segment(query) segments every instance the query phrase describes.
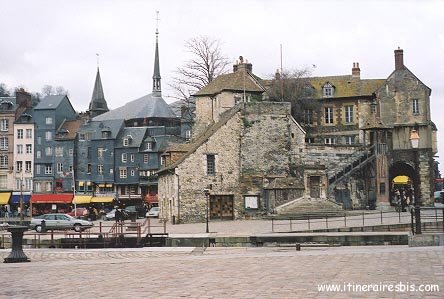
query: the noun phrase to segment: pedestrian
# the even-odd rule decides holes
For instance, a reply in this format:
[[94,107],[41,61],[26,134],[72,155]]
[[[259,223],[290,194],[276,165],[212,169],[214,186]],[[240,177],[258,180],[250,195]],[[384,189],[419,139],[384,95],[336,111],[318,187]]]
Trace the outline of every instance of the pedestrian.
[[122,219],[122,215],[123,216],[121,211],[120,208],[116,208],[115,215],[115,217],[116,223],[120,223]]

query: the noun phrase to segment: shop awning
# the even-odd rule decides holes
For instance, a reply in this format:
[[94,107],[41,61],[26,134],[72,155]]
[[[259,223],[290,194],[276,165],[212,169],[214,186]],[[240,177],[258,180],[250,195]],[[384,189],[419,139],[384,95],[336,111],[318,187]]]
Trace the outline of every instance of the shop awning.
[[31,198],[31,202],[34,204],[35,203],[72,203],[73,198],[73,194],[33,194]]
[[100,197],[92,197],[91,202],[92,203],[108,203],[113,202],[114,198],[115,197],[109,196],[102,196]]
[[1,193],[0,194],[0,204],[3,205],[4,205],[8,204],[10,197],[11,193],[9,192],[3,192]]
[[407,176],[398,176],[394,178],[393,181],[394,184],[408,184],[409,182],[409,177]]
[[[20,203],[20,199],[21,195],[20,192],[13,192],[11,199],[11,203],[14,204],[18,204]],[[28,192],[22,194],[23,198],[23,203],[27,204],[29,203],[31,198],[31,194]]]
[[88,195],[76,195],[73,200],[72,203],[75,204],[89,204],[91,202],[92,196]]

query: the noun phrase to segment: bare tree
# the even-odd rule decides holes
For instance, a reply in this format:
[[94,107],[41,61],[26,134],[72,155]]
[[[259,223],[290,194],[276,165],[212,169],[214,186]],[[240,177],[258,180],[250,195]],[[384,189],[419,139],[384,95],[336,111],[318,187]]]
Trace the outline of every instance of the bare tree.
[[4,83],[0,83],[0,96],[5,97],[11,96],[9,95],[11,94],[10,91],[8,89],[6,84]]
[[64,87],[60,86],[59,86],[55,88],[51,85],[44,85],[42,89],[42,94],[43,96],[56,95],[65,95],[69,96],[69,92]]
[[311,69],[300,69],[302,70],[284,71],[281,73],[277,73],[275,77],[271,81],[270,87],[267,91],[269,97],[271,101],[276,101],[291,102],[291,112],[296,121],[302,124],[305,122],[304,116],[306,116],[305,111],[310,110],[315,113],[320,109],[320,102],[313,100],[314,90],[309,81],[309,77],[311,73]]
[[186,41],[185,46],[187,52],[191,54],[191,58],[185,62],[183,66],[177,68],[175,77],[174,77],[170,86],[174,89],[175,93],[173,97],[186,103],[188,103],[191,95],[210,83],[215,78],[219,75],[226,72],[226,68],[230,61],[222,54],[219,41],[205,36],[200,36]]

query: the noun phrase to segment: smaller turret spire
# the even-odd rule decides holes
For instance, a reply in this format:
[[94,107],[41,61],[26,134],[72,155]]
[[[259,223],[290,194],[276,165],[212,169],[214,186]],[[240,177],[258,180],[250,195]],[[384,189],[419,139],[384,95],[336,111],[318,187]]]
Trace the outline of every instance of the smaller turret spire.
[[161,79],[160,72],[159,55],[158,44],[158,40],[159,30],[158,32],[159,11],[157,11],[156,22],[156,38],[155,59],[154,66],[153,83],[153,93],[156,95],[160,96],[161,94]]
[[89,105],[89,109],[91,117],[94,117],[101,114],[109,111],[106,100],[105,99],[103,90],[102,85],[99,68],[99,62],[98,60],[99,54],[95,54],[97,55],[97,73],[92,96],[91,101]]

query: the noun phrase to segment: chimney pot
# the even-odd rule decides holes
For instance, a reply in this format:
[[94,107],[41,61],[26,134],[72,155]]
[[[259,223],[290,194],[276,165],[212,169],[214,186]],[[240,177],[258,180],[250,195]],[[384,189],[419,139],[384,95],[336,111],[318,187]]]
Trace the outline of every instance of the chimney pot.
[[352,73],[352,77],[355,78],[360,78],[360,72],[359,63],[355,62],[356,63],[353,63]]
[[395,70],[399,70],[404,68],[403,57],[403,50],[398,47],[399,48],[394,51],[395,59]]

